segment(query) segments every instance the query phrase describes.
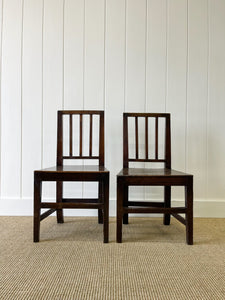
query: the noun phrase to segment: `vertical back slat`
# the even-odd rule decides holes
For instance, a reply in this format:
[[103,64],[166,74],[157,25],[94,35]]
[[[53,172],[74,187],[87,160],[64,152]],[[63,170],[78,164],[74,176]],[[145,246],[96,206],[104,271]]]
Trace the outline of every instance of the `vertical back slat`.
[[91,113],[90,118],[90,131],[89,146],[89,156],[92,156],[92,118],[93,120],[92,115]]
[[73,154],[73,149],[72,145],[73,139],[73,126],[72,115],[68,116],[70,117],[69,122],[69,133],[70,137],[69,142],[69,155],[72,156]]
[[148,159],[148,117],[145,117],[145,158]]
[[138,118],[136,115],[135,120],[135,137],[136,151],[136,159],[140,158],[139,157],[139,155],[138,148],[139,148],[138,145]]
[[155,159],[158,159],[158,117],[156,117],[155,120]]
[[83,126],[83,121],[82,117],[83,117],[81,113],[80,116],[80,156],[82,156],[82,147],[83,149],[82,140]]

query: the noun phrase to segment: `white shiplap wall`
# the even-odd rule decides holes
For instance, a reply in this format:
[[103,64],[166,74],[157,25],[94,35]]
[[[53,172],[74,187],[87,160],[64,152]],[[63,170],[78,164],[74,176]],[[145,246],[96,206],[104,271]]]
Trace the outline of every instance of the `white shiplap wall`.
[[[110,214],[115,214],[116,182],[116,174],[122,166],[122,111],[155,112],[170,112],[172,116],[172,167],[195,174],[195,216],[225,216],[225,180],[224,176],[225,158],[225,23],[225,0],[219,0],[0,0],[0,50],[1,68],[0,72],[1,88],[1,138],[0,147],[1,155],[0,166],[1,183],[0,214],[13,215],[32,214],[33,170],[54,164],[56,152],[56,113],[58,109],[105,109],[106,140],[106,166],[111,172],[110,198],[112,202]],[[65,183],[70,194],[74,189],[77,195],[92,196],[96,191],[96,184],[75,184]],[[131,197],[159,197],[160,193],[159,187],[154,189],[133,188]],[[44,197],[53,197],[55,193],[55,184],[44,184]],[[173,197],[179,202],[183,191],[173,190]],[[69,214],[83,214],[83,211],[74,211]],[[95,213],[84,211],[89,214]]]

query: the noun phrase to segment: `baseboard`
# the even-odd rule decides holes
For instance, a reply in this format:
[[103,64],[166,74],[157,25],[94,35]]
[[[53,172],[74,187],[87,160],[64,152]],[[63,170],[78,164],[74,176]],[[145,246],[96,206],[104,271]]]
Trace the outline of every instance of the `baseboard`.
[[[33,202],[32,198],[0,198],[0,216],[33,216]],[[210,200],[196,199],[194,202],[194,217],[213,218],[225,218],[225,199]],[[97,210],[79,209],[81,210],[73,209],[66,209],[64,214],[67,216],[97,216]],[[116,199],[110,200],[110,204],[109,208],[110,216],[116,216]],[[172,202],[172,206],[182,206],[183,201],[176,200]],[[140,214],[142,215],[134,215],[137,216],[154,216],[146,214],[146,215]],[[46,201],[50,201],[47,198]]]

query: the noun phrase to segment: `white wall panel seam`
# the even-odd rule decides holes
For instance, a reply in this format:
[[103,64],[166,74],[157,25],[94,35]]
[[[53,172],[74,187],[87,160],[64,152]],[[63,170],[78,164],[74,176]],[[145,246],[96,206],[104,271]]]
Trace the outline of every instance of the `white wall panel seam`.
[[[86,58],[85,54],[86,40],[86,9],[86,0],[82,0],[84,1],[83,20],[83,51],[83,110],[85,106],[85,74]],[[84,196],[84,183],[82,183],[82,199]],[[84,165],[84,161],[82,161],[82,165]]]
[[23,142],[22,144],[23,138],[23,100],[23,45],[24,42],[23,37],[24,19],[24,0],[22,0],[22,5],[21,24],[21,84],[21,105],[20,109],[21,117],[21,125],[20,123],[21,129],[21,143],[20,148],[21,146],[20,161],[20,197],[22,198],[23,193],[22,186],[22,175],[23,167],[22,169],[23,159]]
[[189,0],[187,0],[187,9],[186,7],[187,13],[187,24],[186,28],[187,32],[186,33],[187,39],[186,44],[187,42],[186,60],[186,100],[186,113],[185,118],[186,116],[185,125],[185,155],[184,153],[185,161],[185,173],[187,170],[187,157],[188,153],[187,144],[187,140],[188,122],[188,82],[189,64]]
[[125,0],[125,28],[124,33],[125,31],[125,37],[124,42],[125,40],[124,55],[124,113],[126,110],[126,103],[127,87],[127,67],[126,69],[127,63],[127,1],[129,0]]
[[86,63],[85,58],[85,45],[86,45],[85,41],[85,37],[86,19],[85,15],[86,13],[86,0],[83,0],[84,2],[83,19],[83,110],[85,106],[84,107],[85,97],[85,61]]
[[62,109],[64,109],[65,105],[65,1],[67,0],[63,0],[63,20],[62,27],[63,25],[62,36],[63,45],[62,48]]
[[206,199],[208,199],[208,174],[209,170],[208,165],[208,155],[209,157],[208,148],[208,136],[209,130],[208,126],[209,116],[209,96],[210,90],[209,81],[210,77],[209,73],[210,61],[210,0],[207,0],[207,21],[208,29],[207,27],[208,33],[208,51],[207,56],[208,54],[207,63],[207,97],[206,102],[207,100],[206,107],[206,185],[205,189]]
[[103,103],[103,110],[105,110],[106,106],[106,1],[108,0],[104,0],[104,40],[103,45],[104,49],[103,52],[104,50],[103,67],[103,98],[104,96]]
[[[86,0],[82,0],[84,1],[83,18],[83,110],[85,106],[84,102],[85,104],[85,61],[86,63],[85,58],[85,47],[86,45],[85,40],[86,34],[85,36],[86,22]],[[82,199],[84,196],[84,185],[82,182]],[[84,165],[84,161],[82,161],[82,165]]]
[[[64,109],[65,105],[65,1],[67,0],[63,0],[63,20],[62,24],[63,28],[62,29],[62,44],[63,42],[62,49],[62,109]],[[62,182],[62,188],[64,191],[64,185]],[[58,122],[58,117],[57,120]],[[58,139],[58,134],[57,137]],[[58,127],[58,124],[57,125]],[[63,195],[62,196],[63,198]]]
[[147,110],[147,62],[148,62],[147,58],[148,42],[148,0],[146,0],[146,4],[145,8],[146,12],[145,17],[145,113]]
[[168,5],[168,0],[166,0],[166,45],[165,62],[165,68],[166,66],[165,75],[165,105],[164,103],[165,107],[165,112],[167,112],[167,107],[168,91],[168,26],[169,22],[168,17],[169,12]]
[[44,123],[43,125],[44,119],[44,82],[44,45],[44,18],[45,8],[44,10],[45,4],[45,0],[43,0],[42,3],[42,40],[42,47],[41,52],[42,50],[41,57],[42,64],[41,69],[41,76],[42,80],[41,85],[41,90],[42,88],[41,95],[42,99],[41,100],[41,168],[43,168],[43,150],[44,144],[43,140],[44,136],[43,138]]
[[[145,106],[144,111],[147,112],[147,58],[148,42],[148,0],[146,0],[146,7],[145,24],[145,71],[144,69],[145,75]],[[147,199],[147,191],[145,186],[144,191],[144,199]],[[144,167],[146,167],[146,163],[144,163]]]

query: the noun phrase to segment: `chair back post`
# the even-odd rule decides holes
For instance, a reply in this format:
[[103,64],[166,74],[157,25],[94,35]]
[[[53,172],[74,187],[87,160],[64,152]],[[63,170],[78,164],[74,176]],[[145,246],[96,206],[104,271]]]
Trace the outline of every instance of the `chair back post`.
[[126,113],[123,113],[123,168],[128,168],[128,118]]
[[171,133],[170,118],[170,114],[168,114],[167,118],[166,116],[165,128],[165,159],[166,159],[165,166],[166,168],[171,169]]
[[100,114],[100,118],[99,135],[99,164],[100,166],[104,166],[104,111],[101,111]]
[[57,129],[57,162],[56,162],[58,166],[62,166],[63,162],[63,127],[62,116],[62,112],[60,111],[58,111]]

